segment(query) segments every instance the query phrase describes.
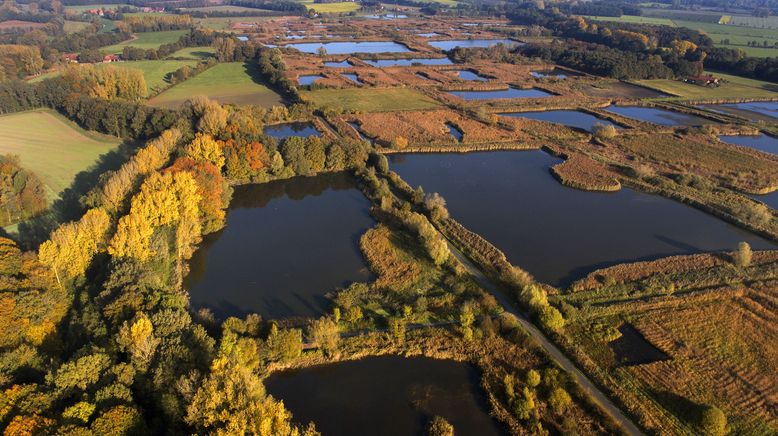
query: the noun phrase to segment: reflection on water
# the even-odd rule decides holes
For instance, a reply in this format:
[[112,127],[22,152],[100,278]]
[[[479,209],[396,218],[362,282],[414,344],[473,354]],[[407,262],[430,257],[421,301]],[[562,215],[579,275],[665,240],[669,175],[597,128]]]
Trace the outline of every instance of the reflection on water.
[[647,107],[629,106],[617,106],[613,105],[606,108],[605,110],[630,118],[662,125],[673,126],[681,125],[684,126],[689,126],[714,123],[713,121],[692,115],[682,113],[668,110]]
[[480,391],[477,371],[468,364],[447,360],[440,360],[421,357],[407,358],[396,356],[380,356],[273,374],[265,382],[268,393],[284,402],[296,421],[302,423],[313,421],[322,434],[345,436],[384,435],[424,435],[426,423],[435,415],[442,416],[453,425],[457,436],[491,436],[505,433],[489,415],[484,394]]
[[733,249],[741,241],[747,241],[756,249],[775,248],[772,243],[698,210],[671,200],[626,189],[613,193],[598,193],[582,191],[563,186],[550,175],[549,168],[560,160],[540,151],[518,151],[457,154],[410,154],[391,158],[390,167],[412,186],[422,185],[426,192],[438,192],[446,198],[451,215],[471,230],[481,235],[503,251],[512,263],[527,270],[542,282],[563,286],[597,268],[628,261],[651,259],[669,255]]
[[194,307],[210,307],[220,317],[257,312],[267,319],[301,316],[319,316],[327,311],[328,305],[324,293],[354,281],[368,281],[371,276],[364,263],[358,247],[358,238],[374,223],[368,213],[369,203],[355,187],[350,176],[343,172],[312,177],[301,177],[257,185],[237,187],[227,215],[227,225],[221,232],[207,236],[190,262],[191,271],[185,281]]
[[612,125],[617,128],[620,128],[609,121],[601,119],[587,113],[577,111],[561,110],[551,110],[553,111],[531,112],[509,113],[503,113],[499,115],[510,117],[531,119],[551,122],[582,129],[591,132],[594,125],[599,124]]

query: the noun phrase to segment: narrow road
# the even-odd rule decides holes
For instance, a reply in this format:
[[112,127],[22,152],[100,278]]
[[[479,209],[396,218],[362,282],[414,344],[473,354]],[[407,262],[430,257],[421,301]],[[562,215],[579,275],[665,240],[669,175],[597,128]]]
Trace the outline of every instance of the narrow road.
[[562,351],[558,348],[536,327],[531,323],[523,312],[519,310],[517,306],[461,252],[449,242],[448,243],[451,253],[463,264],[482,288],[492,293],[506,311],[516,316],[522,326],[528,333],[560,367],[572,375],[579,385],[593,400],[597,404],[620,425],[624,432],[632,436],[638,436],[643,434],[637,426],[585,375],[579,370],[571,360],[564,355]]

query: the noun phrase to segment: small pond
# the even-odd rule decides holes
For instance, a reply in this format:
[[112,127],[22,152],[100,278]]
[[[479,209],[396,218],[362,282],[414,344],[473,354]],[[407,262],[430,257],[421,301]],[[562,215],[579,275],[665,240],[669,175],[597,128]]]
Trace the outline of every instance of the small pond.
[[410,66],[417,65],[452,65],[453,63],[449,58],[445,57],[443,58],[423,58],[401,59],[389,59],[369,60],[365,60],[365,62],[376,67]]
[[374,223],[369,214],[369,202],[355,187],[353,179],[345,173],[331,173],[314,177],[300,177],[256,185],[236,187],[227,215],[226,228],[214,234],[207,235],[190,262],[191,270],[185,281],[194,308],[209,307],[218,317],[241,316],[253,312],[259,313],[265,320],[301,316],[319,316],[330,309],[324,293],[353,282],[371,280],[371,275],[364,263],[357,240]]
[[359,80],[357,74],[344,73],[342,76],[355,83],[360,85],[364,83],[363,82]]
[[324,62],[323,66],[327,67],[334,68],[348,68],[353,66],[346,60],[345,60],[341,62]]
[[309,122],[293,122],[289,123],[284,123],[264,126],[263,134],[279,139],[284,139],[293,136],[299,136],[303,137],[314,136],[320,136],[320,132],[314,127],[313,123]]
[[595,124],[613,125],[615,128],[620,128],[613,123],[609,121],[601,119],[590,114],[578,111],[564,110],[554,110],[550,111],[511,113],[503,113],[499,115],[510,117],[531,119],[550,122],[560,124],[585,130],[590,132]]
[[522,89],[510,87],[504,90],[482,91],[451,91],[448,93],[465,100],[477,100],[500,99],[525,98],[544,98],[553,96],[554,95],[542,90],[532,88],[528,89]]
[[357,133],[358,134],[360,139],[368,142],[373,143],[374,141],[363,134],[360,127],[358,123],[352,122],[347,122],[347,124],[353,128]]
[[763,134],[756,136],[741,135],[729,136],[720,136],[719,139],[724,142],[754,148],[769,153],[778,154],[778,138],[777,138]]
[[459,70],[457,72],[460,79],[468,81],[488,81],[488,79],[479,75],[478,74],[468,70]]
[[274,397],[281,400],[292,413],[295,421],[303,424],[313,421],[322,434],[345,436],[384,435],[389,436],[426,435],[425,427],[430,419],[439,414],[453,425],[457,436],[493,436],[506,434],[499,424],[489,416],[486,398],[480,388],[478,371],[467,363],[419,357],[380,356],[276,373],[265,380],[266,391]]
[[577,75],[568,71],[557,68],[555,68],[549,71],[533,71],[530,73],[533,77],[540,78],[547,78],[545,77],[560,79],[565,79],[571,76]]
[[621,325],[618,329],[622,336],[608,344],[614,352],[617,359],[621,365],[627,366],[644,364],[669,359],[668,355],[648,341],[639,330],[630,324],[626,323]]
[[310,85],[314,83],[316,81],[323,78],[323,76],[321,75],[303,75],[298,77],[298,84],[304,86]]
[[408,18],[408,16],[404,14],[400,14],[389,13],[385,14],[377,14],[365,15],[364,17],[368,19],[390,20],[399,19],[404,19]]
[[429,41],[428,44],[436,48],[446,51],[451,50],[457,47],[466,48],[481,48],[493,46],[501,43],[505,45],[518,45],[523,44],[510,39],[467,39],[465,40],[445,40]]
[[463,137],[463,133],[452,123],[448,122],[450,123],[445,123],[448,128],[450,133],[457,141],[461,141]]
[[724,104],[710,106],[713,108],[721,110],[725,112],[733,113],[737,115],[744,115],[748,118],[754,119],[758,119],[766,117],[771,118],[778,118],[778,102],[752,102],[748,103]]
[[428,38],[439,36],[439,34],[435,32],[429,32],[427,33],[418,33],[417,36]]
[[688,114],[657,108],[633,106],[620,106],[612,105],[604,109],[606,110],[626,117],[661,125],[672,126],[691,126],[714,123],[714,121]]
[[562,161],[541,151],[493,152],[391,155],[390,167],[412,186],[423,186],[425,192],[438,192],[446,199],[451,216],[501,249],[512,263],[525,269],[540,281],[558,286],[565,286],[595,269],[629,261],[648,260],[670,255],[734,249],[740,241],[747,241],[755,249],[775,249],[775,244],[694,208],[662,197],[642,193],[625,188],[615,193],[599,193],[582,191],[563,186],[550,174],[549,167]]
[[404,45],[391,41],[363,41],[361,42],[340,42],[318,43],[298,43],[286,45],[286,47],[294,48],[305,53],[316,53],[320,47],[324,47],[327,51],[327,53],[336,55],[341,54],[366,53],[386,53],[409,52],[410,50]]

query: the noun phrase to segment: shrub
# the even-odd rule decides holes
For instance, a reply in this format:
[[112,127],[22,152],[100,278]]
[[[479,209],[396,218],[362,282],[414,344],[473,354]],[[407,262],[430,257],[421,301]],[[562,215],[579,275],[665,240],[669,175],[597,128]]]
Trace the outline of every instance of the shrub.
[[563,328],[565,324],[565,320],[561,314],[555,307],[551,306],[545,306],[538,311],[538,318],[542,326],[547,329],[554,331],[559,331]]
[[571,405],[572,401],[571,397],[564,389],[560,388],[555,388],[551,393],[549,397],[549,404],[554,411],[559,414],[564,413],[567,408]]
[[430,436],[454,436],[454,427],[444,418],[439,416],[435,416],[430,422],[427,429],[427,434]]
[[708,436],[718,436],[726,434],[727,420],[726,416],[721,410],[714,406],[705,406],[700,415],[700,420],[699,425],[704,434]]
[[747,267],[751,264],[752,258],[752,250],[750,246],[747,242],[742,241],[738,244],[738,248],[733,254],[733,258],[734,262],[738,267],[743,268]]
[[608,124],[596,123],[592,128],[592,132],[594,137],[600,140],[605,140],[614,138],[617,134],[616,128],[612,125]]

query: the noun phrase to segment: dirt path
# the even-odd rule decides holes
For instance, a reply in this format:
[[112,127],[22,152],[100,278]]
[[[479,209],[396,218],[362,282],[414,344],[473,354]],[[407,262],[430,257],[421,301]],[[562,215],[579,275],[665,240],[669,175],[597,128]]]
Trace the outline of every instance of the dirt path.
[[528,333],[560,367],[572,375],[581,388],[592,398],[594,402],[619,424],[625,433],[634,436],[643,434],[635,424],[587,377],[576,367],[574,363],[541,332],[514,303],[463,254],[449,242],[450,251],[466,268],[483,289],[493,294],[503,308],[508,312],[516,316],[522,326]]

